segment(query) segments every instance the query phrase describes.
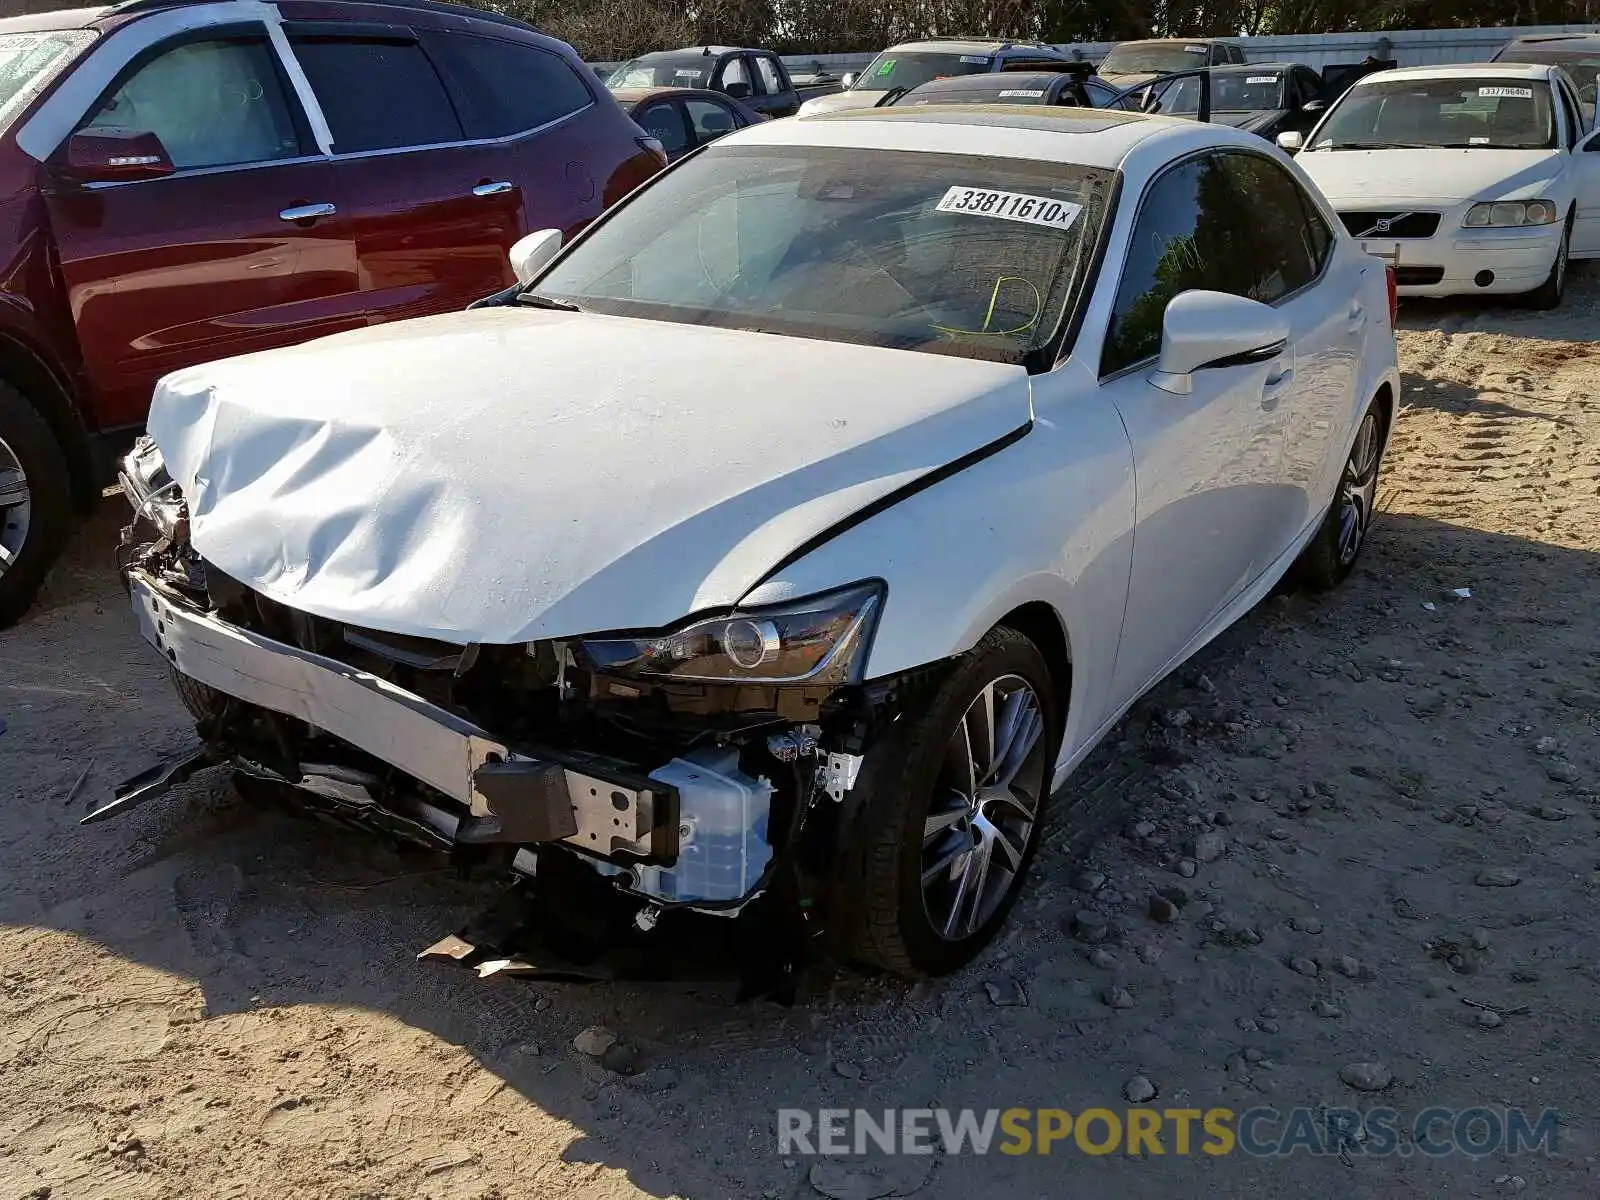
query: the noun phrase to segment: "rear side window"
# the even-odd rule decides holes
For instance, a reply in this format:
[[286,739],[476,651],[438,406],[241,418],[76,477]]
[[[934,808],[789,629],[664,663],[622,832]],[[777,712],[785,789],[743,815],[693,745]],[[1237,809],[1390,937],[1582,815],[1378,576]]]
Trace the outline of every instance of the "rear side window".
[[1101,373],[1107,376],[1158,354],[1165,308],[1179,293],[1193,289],[1207,289],[1248,297],[1256,288],[1255,272],[1251,269],[1250,234],[1244,222],[1235,219],[1239,212],[1222,165],[1215,156],[1207,155],[1180,164],[1159,177],[1146,194],[1135,223],[1102,354]]
[[545,125],[585,108],[593,102],[593,96],[573,67],[557,55],[526,44],[451,32],[429,33],[428,45],[447,80],[468,139],[504,137]]
[[662,101],[651,104],[637,119],[637,123],[651,136],[660,141],[667,155],[678,155],[689,149],[691,144],[681,111],[669,102]]
[[175,167],[181,170],[253,163],[297,156],[301,151],[291,109],[271,51],[264,36],[188,42],[161,53],[119,83],[83,123],[86,128],[120,128],[153,133],[160,139]]
[[774,61],[766,56],[756,56],[754,60],[757,68],[761,88],[766,94],[775,95],[784,92],[784,87]]
[[349,153],[461,141],[463,130],[439,76],[421,47],[411,41],[294,36],[290,43],[319,101],[331,131],[334,153]]
[[1270,304],[1310,284],[1320,272],[1321,262],[1306,203],[1296,182],[1280,166],[1260,156],[1240,153],[1222,154],[1229,180],[1250,229],[1257,276],[1254,287],[1246,293],[1250,298]]

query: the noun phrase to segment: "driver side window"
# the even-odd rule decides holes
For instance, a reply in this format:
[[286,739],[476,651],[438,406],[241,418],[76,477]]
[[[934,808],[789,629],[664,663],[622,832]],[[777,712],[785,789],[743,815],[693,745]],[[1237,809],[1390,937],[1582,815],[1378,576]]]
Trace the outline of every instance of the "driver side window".
[[727,60],[722,69],[720,82],[715,86],[726,92],[732,84],[741,84],[748,90],[751,85],[748,73],[741,57],[734,57]]
[[1236,217],[1239,211],[1221,161],[1209,154],[1180,163],[1161,176],[1149,187],[1134,225],[1103,348],[1100,373],[1103,378],[1155,356],[1159,352],[1165,308],[1181,292],[1203,288],[1247,297],[1256,286],[1249,230]]
[[299,156],[301,149],[289,99],[280,80],[273,52],[264,36],[191,42],[172,48],[137,69],[95,108],[80,128],[116,128],[156,134],[178,170],[245,164]]

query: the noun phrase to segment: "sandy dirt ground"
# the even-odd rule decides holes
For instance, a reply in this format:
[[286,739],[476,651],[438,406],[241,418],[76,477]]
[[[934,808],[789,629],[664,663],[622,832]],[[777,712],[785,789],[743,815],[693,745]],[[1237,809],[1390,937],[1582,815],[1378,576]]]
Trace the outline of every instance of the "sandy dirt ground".
[[[139,641],[107,564],[120,501],[88,527],[35,615],[0,639],[0,1195],[0,1199],[135,1200],[139,1198],[1031,1196],[1572,1196],[1600,1195],[1600,908],[1600,272],[1587,270],[1559,314],[1417,303],[1402,313],[1405,392],[1383,479],[1381,519],[1358,574],[1333,597],[1275,596],[1145,700],[1061,795],[1031,884],[1003,940],[960,977],[918,987],[842,972],[792,1008],[666,990],[490,981],[413,958],[494,894],[420,857],[241,801],[216,771],[122,820],[82,830],[74,822],[89,798],[193,738],[158,660]],[[1067,1145],[1050,1156],[954,1155],[829,1163],[777,1153],[778,1107],[1113,1107],[1137,1075],[1152,1084],[1156,1107],[1524,1107],[1563,1114],[1555,1155],[1087,1156]],[[572,1044],[597,1025],[638,1049],[637,1075],[616,1073]],[[1358,1092],[1340,1078],[1354,1063],[1381,1063],[1382,1092]]]

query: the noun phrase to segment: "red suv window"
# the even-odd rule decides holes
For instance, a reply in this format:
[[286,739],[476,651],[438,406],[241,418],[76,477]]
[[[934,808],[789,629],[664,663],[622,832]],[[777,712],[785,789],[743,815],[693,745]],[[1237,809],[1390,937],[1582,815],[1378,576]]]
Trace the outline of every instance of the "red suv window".
[[496,39],[449,32],[427,34],[428,48],[446,76],[469,138],[499,138],[542,126],[589,106],[595,98],[573,67],[556,55],[531,46]]
[[414,42],[384,39],[291,36],[292,48],[316,94],[332,135],[335,154],[440,144],[463,140],[462,128],[441,80],[422,48]]

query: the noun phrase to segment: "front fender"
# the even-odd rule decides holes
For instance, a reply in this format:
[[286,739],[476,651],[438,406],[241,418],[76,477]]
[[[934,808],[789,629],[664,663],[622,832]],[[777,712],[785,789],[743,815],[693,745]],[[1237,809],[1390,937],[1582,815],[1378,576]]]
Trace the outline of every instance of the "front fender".
[[1131,559],[1134,499],[1131,451],[1118,415],[1091,394],[1054,407],[1040,407],[1031,431],[1014,444],[846,530],[797,561],[780,568],[741,601],[742,605],[764,604],[828,589],[853,579],[878,577],[889,587],[865,671],[869,680],[892,675],[965,652],[1009,612],[1031,601],[1049,604],[1063,621],[1074,666],[1064,753],[1072,751],[1111,706],[1110,686],[1126,599]]

